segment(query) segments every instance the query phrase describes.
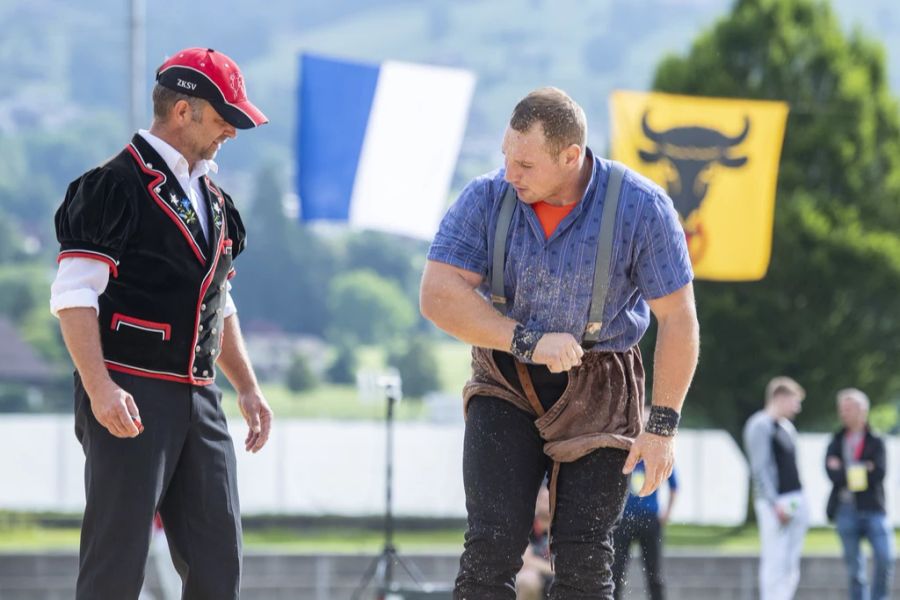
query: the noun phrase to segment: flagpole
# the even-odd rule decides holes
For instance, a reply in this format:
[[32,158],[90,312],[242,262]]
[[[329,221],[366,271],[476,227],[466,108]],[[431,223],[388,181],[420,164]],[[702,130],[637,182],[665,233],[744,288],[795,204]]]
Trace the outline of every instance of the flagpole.
[[144,125],[145,111],[146,42],[145,37],[145,0],[129,0],[129,7],[129,102],[128,125],[132,133]]

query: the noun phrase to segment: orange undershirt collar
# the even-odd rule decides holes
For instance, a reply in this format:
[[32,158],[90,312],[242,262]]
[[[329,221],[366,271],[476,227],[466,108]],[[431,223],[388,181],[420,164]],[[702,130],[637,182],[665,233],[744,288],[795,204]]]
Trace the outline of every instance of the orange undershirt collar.
[[531,205],[540,223],[545,234],[545,238],[549,239],[562,220],[573,210],[578,203],[574,202],[563,206],[558,206],[549,204],[543,201],[538,201]]

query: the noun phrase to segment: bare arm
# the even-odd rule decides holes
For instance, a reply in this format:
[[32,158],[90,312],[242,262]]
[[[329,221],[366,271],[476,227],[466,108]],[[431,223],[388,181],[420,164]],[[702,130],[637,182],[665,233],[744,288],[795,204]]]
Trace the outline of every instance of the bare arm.
[[131,394],[119,387],[111,378],[103,360],[96,310],[88,307],[74,307],[60,310],[58,315],[64,340],[90,400],[92,411],[97,421],[117,437],[136,437],[140,432],[140,418],[138,409]]
[[[668,407],[680,412],[697,363],[699,352],[699,326],[697,321],[692,283],[671,294],[651,301],[649,305],[658,322],[658,330],[654,361],[653,405]],[[674,437],[665,437],[642,432],[635,441],[626,462],[624,472],[629,474],[640,459],[645,460],[646,478],[639,495],[645,496],[653,492],[670,473],[674,464]]]
[[481,275],[448,264],[427,260],[420,289],[420,308],[423,316],[434,323],[439,328],[462,341],[475,346],[505,351],[509,349],[516,322],[500,314],[480,296],[476,290],[482,280]]
[[658,322],[658,329],[654,360],[653,404],[672,408],[680,413],[698,361],[699,351],[699,325],[697,319],[692,283],[671,294],[649,302],[650,308]]
[[[420,289],[420,308],[422,315],[444,331],[464,342],[480,347],[505,351],[509,351],[517,322],[500,314],[476,291],[482,280],[481,275],[451,265],[427,260]],[[579,364],[584,350],[571,334],[543,332],[532,357],[533,362],[547,365],[552,372],[566,371]]]
[[255,453],[264,446],[270,435],[273,414],[260,389],[244,345],[237,314],[234,314],[224,319],[223,345],[217,363],[238,394],[238,405],[245,420],[250,428],[245,443],[245,449]]

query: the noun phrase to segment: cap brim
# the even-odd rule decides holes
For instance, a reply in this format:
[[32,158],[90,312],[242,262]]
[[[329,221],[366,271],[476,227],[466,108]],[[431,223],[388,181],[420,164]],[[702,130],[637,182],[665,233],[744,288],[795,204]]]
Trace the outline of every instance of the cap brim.
[[209,102],[226,122],[239,129],[250,129],[268,123],[268,118],[256,107],[248,101],[238,102],[240,103],[231,104],[220,102]]

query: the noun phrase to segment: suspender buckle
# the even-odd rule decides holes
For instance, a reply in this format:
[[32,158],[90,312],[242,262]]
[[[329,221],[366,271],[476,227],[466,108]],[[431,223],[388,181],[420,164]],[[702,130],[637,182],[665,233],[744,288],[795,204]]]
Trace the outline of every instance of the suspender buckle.
[[505,305],[507,302],[507,300],[505,296],[501,296],[494,294],[491,295],[492,303],[497,304]]
[[588,335],[599,335],[602,326],[602,322],[589,322],[586,327],[585,332]]

